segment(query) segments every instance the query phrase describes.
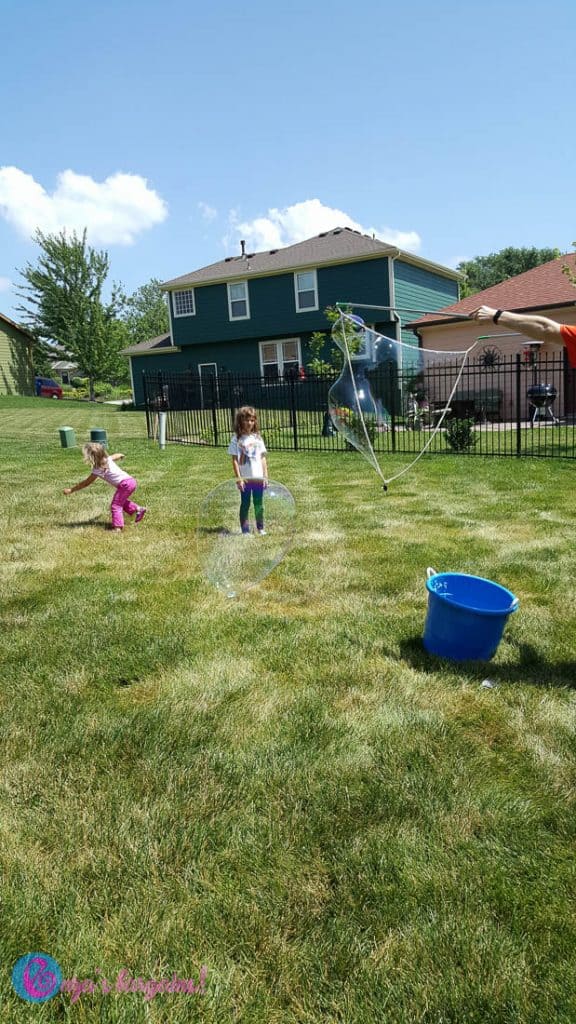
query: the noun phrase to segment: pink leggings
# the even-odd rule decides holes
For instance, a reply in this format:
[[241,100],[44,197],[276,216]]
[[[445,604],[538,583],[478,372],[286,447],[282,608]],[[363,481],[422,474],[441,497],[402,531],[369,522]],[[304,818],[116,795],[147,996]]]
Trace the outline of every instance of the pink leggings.
[[137,488],[137,481],[133,478],[129,477],[120,483],[115,492],[111,503],[112,525],[115,528],[124,528],[124,520],[123,513],[131,515],[138,511],[139,506],[130,500],[131,496]]

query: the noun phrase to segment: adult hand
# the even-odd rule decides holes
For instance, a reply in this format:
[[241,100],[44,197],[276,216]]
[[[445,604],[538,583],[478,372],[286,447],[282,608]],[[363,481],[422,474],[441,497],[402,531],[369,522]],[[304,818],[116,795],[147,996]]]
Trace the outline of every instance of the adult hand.
[[471,311],[468,314],[470,318],[482,321],[492,320],[497,311],[496,309],[485,305],[483,305]]

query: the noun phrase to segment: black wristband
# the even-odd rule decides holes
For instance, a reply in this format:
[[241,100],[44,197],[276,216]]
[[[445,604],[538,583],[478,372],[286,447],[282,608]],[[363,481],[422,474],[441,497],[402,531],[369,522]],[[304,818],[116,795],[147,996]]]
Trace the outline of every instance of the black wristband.
[[500,310],[497,310],[492,319],[493,319],[493,323],[496,324],[502,314],[503,310],[499,309]]

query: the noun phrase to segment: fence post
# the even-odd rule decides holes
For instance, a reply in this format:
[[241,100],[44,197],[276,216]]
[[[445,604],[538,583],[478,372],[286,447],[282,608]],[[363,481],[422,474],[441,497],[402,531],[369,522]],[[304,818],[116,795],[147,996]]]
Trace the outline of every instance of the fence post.
[[214,440],[214,444],[218,446],[218,433],[217,410],[217,403],[218,399],[217,392],[217,377],[211,377],[212,387],[212,421]]
[[388,364],[388,390],[390,417],[391,445],[392,452],[396,452],[396,425],[397,411],[398,389],[398,374],[397,365],[391,361]]
[[516,386],[515,390],[516,392],[516,455],[521,457],[522,451],[521,416],[521,356],[518,352],[516,355],[516,376],[515,380]]
[[146,412],[147,434],[148,438],[154,439],[155,434],[155,430],[153,426],[153,413],[150,407],[147,382],[147,373],[143,369],[142,374],[143,393]]
[[290,397],[291,414],[293,433],[293,438],[294,450],[298,452],[298,429],[296,412],[295,389],[295,385],[296,381],[291,374],[289,381]]
[[230,414],[230,420],[231,428],[232,430],[235,418],[234,388],[232,381],[233,381],[232,375],[228,371],[227,377],[228,399]]

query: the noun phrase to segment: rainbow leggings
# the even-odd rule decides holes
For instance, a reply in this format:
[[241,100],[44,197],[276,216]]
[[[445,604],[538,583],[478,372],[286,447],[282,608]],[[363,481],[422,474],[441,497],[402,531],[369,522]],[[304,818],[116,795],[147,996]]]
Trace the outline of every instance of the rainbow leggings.
[[253,502],[257,530],[263,529],[264,524],[263,511],[263,502],[264,482],[261,480],[244,480],[244,489],[241,493],[240,516],[240,524],[243,533],[250,533],[249,518],[249,511],[251,499]]

